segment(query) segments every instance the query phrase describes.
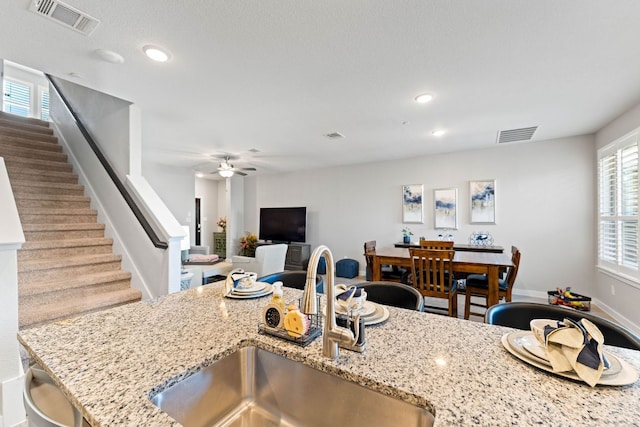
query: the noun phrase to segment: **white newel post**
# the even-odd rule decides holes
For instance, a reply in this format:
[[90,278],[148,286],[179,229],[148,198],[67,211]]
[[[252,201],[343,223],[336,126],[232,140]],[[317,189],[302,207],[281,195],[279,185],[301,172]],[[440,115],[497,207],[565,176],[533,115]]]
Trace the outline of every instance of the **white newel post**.
[[6,171],[4,159],[0,156],[0,203],[3,207],[0,211],[0,356],[0,426],[7,427],[17,425],[25,421],[25,412],[22,400],[23,380],[24,373],[22,371],[17,338],[18,328],[18,306],[17,251],[24,242],[24,236]]

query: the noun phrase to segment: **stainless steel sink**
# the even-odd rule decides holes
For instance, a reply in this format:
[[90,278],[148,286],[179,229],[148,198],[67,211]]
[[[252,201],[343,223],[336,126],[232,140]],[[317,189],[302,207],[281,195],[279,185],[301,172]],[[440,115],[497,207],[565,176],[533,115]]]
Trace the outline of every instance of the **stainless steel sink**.
[[425,409],[382,394],[341,378],[320,371],[270,352],[254,347],[245,347],[239,350],[156,395],[152,400],[155,405],[186,427],[213,426],[318,426],[342,425],[352,427],[361,426],[432,426],[434,421],[432,414]]

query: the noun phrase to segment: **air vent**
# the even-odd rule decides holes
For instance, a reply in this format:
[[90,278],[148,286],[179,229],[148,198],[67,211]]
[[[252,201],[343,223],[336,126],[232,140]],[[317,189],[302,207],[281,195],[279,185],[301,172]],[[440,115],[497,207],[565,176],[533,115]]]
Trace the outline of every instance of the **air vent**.
[[531,139],[538,127],[532,127],[516,129],[500,131],[498,132],[497,143],[506,143],[518,141],[526,141]]
[[53,0],[34,0],[29,9],[33,12],[48,19],[88,36],[96,29],[100,21],[92,17],[85,13],[78,10],[59,1]]
[[341,133],[337,132],[334,132],[326,134],[324,136],[331,139],[337,139],[346,138]]

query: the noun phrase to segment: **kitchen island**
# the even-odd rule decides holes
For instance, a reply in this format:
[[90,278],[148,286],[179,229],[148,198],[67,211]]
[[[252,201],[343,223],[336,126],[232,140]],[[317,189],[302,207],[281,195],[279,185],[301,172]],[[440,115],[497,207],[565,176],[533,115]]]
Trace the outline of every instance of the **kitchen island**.
[[[361,354],[341,349],[339,359],[335,362],[322,357],[322,338],[304,348],[274,337],[258,334],[258,321],[270,297],[251,300],[226,299],[222,297],[222,281],[145,302],[136,303],[20,332],[19,339],[34,360],[43,366],[92,426],[170,426],[179,424],[156,407],[149,399],[160,391],[242,347],[252,345],[274,352],[381,392],[429,409],[435,416],[435,426],[477,425],[540,425],[569,426],[638,425],[640,421],[640,381],[621,387],[598,386],[594,388],[544,372],[517,359],[507,352],[501,343],[501,337],[512,329],[389,307],[390,317],[385,323],[366,328],[367,349]],[[640,352],[608,346],[611,352],[640,370]],[[284,298],[287,302],[296,301],[303,292],[285,288]],[[326,423],[337,425],[331,421],[329,411]]]

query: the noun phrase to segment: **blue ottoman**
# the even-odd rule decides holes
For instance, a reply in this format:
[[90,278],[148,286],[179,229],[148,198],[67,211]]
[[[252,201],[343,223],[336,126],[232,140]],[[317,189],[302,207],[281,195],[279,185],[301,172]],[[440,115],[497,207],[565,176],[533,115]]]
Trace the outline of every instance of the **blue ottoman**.
[[357,260],[345,258],[340,260],[336,264],[336,276],[348,278],[353,278],[358,276],[359,268],[359,264]]
[[317,268],[317,274],[326,274],[326,261],[324,257],[321,257],[319,260]]

